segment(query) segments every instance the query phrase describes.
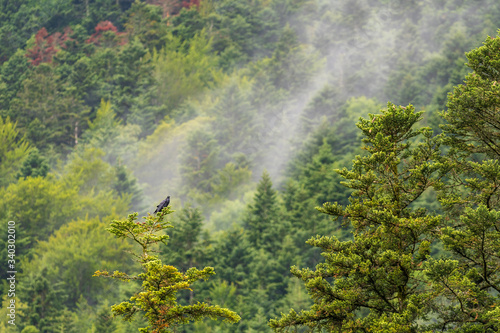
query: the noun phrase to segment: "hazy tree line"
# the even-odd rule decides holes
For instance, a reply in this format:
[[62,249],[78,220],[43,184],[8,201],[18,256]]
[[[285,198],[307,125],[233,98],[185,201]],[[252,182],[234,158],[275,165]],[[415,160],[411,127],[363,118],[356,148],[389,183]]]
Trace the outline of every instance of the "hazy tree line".
[[[135,332],[150,325],[167,332],[369,332],[496,332],[500,325],[498,256],[499,116],[500,38],[492,38],[500,25],[500,4],[494,1],[291,0],[249,1],[245,0],[57,1],[0,1],[0,216],[5,236],[9,219],[17,222],[16,245],[19,276],[16,328],[7,323],[7,274],[1,270],[0,332]],[[135,304],[149,315],[135,314],[131,323],[111,316],[134,314],[129,298],[142,289],[144,293]],[[142,220],[169,193],[173,210]],[[0,237],[0,257],[7,258],[6,237]],[[152,305],[143,300],[161,293],[162,301]],[[157,276],[166,276],[172,289],[164,290]],[[134,233],[136,242],[122,239]],[[229,324],[204,317],[228,319]],[[132,257],[142,247],[142,256]]]

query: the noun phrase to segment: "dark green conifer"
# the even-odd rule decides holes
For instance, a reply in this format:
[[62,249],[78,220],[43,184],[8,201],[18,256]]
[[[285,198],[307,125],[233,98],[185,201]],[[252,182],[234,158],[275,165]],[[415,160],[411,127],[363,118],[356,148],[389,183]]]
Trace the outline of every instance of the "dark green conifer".
[[202,192],[206,192],[210,191],[210,184],[211,178],[215,175],[219,152],[217,145],[217,141],[214,139],[213,134],[202,130],[198,130],[189,134],[187,138],[186,146],[181,157],[181,163],[180,170],[183,181],[186,187],[186,192],[192,190],[198,190]]
[[43,156],[41,156],[37,148],[35,146],[30,152],[28,156],[23,163],[21,167],[20,171],[17,176],[17,178],[26,177],[44,177],[47,175],[49,168],[47,162]]
[[200,210],[187,205],[180,211],[179,217],[174,222],[174,227],[169,232],[171,239],[169,242],[169,246],[162,251],[169,263],[184,271],[190,268],[201,264],[203,260],[201,259],[209,253],[205,253],[208,249],[204,248],[203,243],[202,235],[203,217]]
[[56,287],[46,278],[47,272],[47,267],[37,274],[31,274],[26,277],[22,284],[21,294],[21,298],[28,306],[23,315],[23,320],[26,325],[33,325],[42,332],[55,333],[60,325],[60,320],[63,314],[65,295],[57,291]]
[[[271,320],[270,325],[276,332],[285,332],[303,326],[316,330],[362,332],[366,331],[387,332],[416,332],[422,327],[421,318],[425,318],[432,308],[436,295],[425,288],[421,272],[422,263],[426,261],[430,250],[430,244],[435,238],[433,232],[439,223],[440,218],[428,215],[424,209],[413,209],[411,205],[428,188],[438,183],[441,173],[439,143],[428,128],[411,129],[421,117],[422,112],[416,112],[412,106],[398,107],[390,103],[379,115],[370,114],[370,119],[361,119],[357,125],[363,131],[366,154],[355,158],[351,171],[345,168],[337,172],[346,180],[343,184],[353,190],[349,205],[344,207],[338,204],[325,203],[320,210],[352,226],[353,241],[341,241],[336,237],[319,236],[311,238],[307,243],[322,249],[325,262],[317,265],[315,270],[292,267],[292,273],[303,280],[314,302],[310,310],[296,313],[293,309],[279,320]],[[414,143],[414,137],[419,137],[421,144]]]
[[112,317],[112,315],[109,310],[110,309],[103,309],[97,313],[97,320],[95,326],[96,332],[105,333],[114,333],[117,327],[117,326],[115,322]]
[[251,244],[257,248],[262,248],[270,251],[276,248],[275,245],[278,244],[284,235],[285,229],[285,223],[280,217],[276,191],[272,186],[272,182],[268,172],[264,171],[261,179],[257,187],[253,203],[249,207],[248,215],[244,222],[244,226],[248,233],[248,238]]

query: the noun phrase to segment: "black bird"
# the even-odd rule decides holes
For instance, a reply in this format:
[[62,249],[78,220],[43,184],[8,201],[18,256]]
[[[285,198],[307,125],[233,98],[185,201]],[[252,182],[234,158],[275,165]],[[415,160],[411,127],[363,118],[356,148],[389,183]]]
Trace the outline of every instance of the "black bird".
[[157,207],[154,213],[156,214],[156,213],[160,212],[169,205],[170,201],[170,196],[166,196],[168,197],[160,203]]

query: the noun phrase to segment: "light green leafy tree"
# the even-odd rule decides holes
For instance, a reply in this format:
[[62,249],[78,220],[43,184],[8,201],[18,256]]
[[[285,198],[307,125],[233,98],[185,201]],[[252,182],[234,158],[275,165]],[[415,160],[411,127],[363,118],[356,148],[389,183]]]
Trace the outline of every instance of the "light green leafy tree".
[[152,56],[152,61],[154,68],[152,74],[157,86],[158,100],[171,111],[180,105],[182,101],[191,96],[196,96],[207,88],[215,86],[220,79],[221,74],[217,67],[218,60],[217,56],[211,53],[211,40],[207,38],[203,31],[191,39],[189,45],[182,44],[178,37],[173,36],[169,36],[166,46],[160,52],[153,52]]
[[11,122],[10,118],[8,117],[4,119],[0,116],[0,186],[4,186],[15,180],[16,173],[28,152],[29,144],[25,141],[24,137],[20,137],[18,130],[16,128],[16,123]]
[[[36,246],[35,253],[32,260],[24,265],[25,272],[43,272],[43,276],[26,276],[25,282],[34,286],[39,284],[36,279],[46,279],[44,284],[53,284],[53,289],[57,288],[59,295],[54,296],[53,303],[62,304],[73,310],[83,294],[85,301],[95,305],[103,294],[109,297],[117,297],[118,289],[111,286],[102,280],[88,278],[96,270],[109,265],[118,266],[122,269],[127,269],[131,266],[130,262],[121,262],[120,257],[124,251],[130,250],[131,245],[116,239],[111,235],[100,232],[111,218],[102,221],[98,218],[91,219],[79,220],[65,224],[59,229],[46,241],[40,241]],[[33,304],[41,292],[35,289],[31,293],[26,301]]]

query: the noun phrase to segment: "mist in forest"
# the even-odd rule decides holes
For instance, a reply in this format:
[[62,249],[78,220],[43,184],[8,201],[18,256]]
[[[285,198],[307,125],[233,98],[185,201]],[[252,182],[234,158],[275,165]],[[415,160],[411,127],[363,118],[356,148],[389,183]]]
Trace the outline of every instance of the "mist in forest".
[[[351,98],[362,96],[372,98],[382,105],[389,100],[401,104],[414,103],[418,108],[425,104],[411,93],[413,63],[423,63],[437,56],[445,44],[441,41],[459,38],[467,28],[480,24],[468,15],[478,9],[467,5],[450,15],[448,9],[435,4],[425,4],[418,2],[399,4],[381,5],[375,1],[317,1],[303,6],[285,19],[289,27],[297,37],[299,51],[287,53],[289,77],[279,82],[284,85],[275,87],[276,91],[288,93],[288,97],[275,104],[268,102],[261,103],[253,108],[254,115],[252,121],[258,118],[261,123],[246,134],[252,136],[248,144],[238,147],[219,146],[223,150],[237,150],[254,162],[248,165],[252,173],[252,180],[257,181],[265,169],[278,184],[286,178],[288,162],[300,148],[323,117],[333,122],[340,116],[342,105]],[[174,191],[184,186],[181,174],[181,156],[190,128],[183,133],[166,134],[167,138],[155,146],[155,156],[139,170],[134,165],[130,166],[146,186],[145,193],[158,200],[171,188],[177,198],[181,194]],[[318,111],[313,100],[325,90],[325,86],[332,87],[327,102],[331,107]],[[217,99],[225,87],[222,83],[216,90],[205,92],[206,99]],[[195,112],[199,117],[214,116],[210,109],[211,105],[206,108],[201,104]],[[240,111],[237,107],[227,110],[232,120],[238,119]],[[395,89],[399,89],[407,84],[409,93],[390,94]],[[246,94],[255,95],[255,87],[240,87]],[[468,49],[469,44],[455,45],[462,54]],[[202,125],[194,118],[189,121],[197,131]],[[395,74],[400,69],[409,70],[405,78]],[[193,200],[183,192],[182,196],[186,202]],[[304,126],[304,119],[308,120],[312,125]],[[305,75],[299,71],[306,69],[310,71]],[[164,132],[173,131],[169,126]],[[481,40],[486,33],[478,35]]]
[[[4,319],[0,319],[0,332],[135,332],[146,324],[140,314],[130,323],[111,319],[110,306],[128,300],[141,286],[92,277],[97,270],[140,272],[143,267],[129,255],[134,246],[108,233],[109,226],[137,211],[140,222],[169,194],[174,212],[166,217],[174,225],[165,232],[171,237],[154,252],[164,264],[183,272],[193,267],[214,267],[217,275],[177,294],[176,303],[184,305],[206,302],[236,311],[243,318],[235,326],[211,320],[177,327],[179,332],[271,332],[268,321],[292,310],[308,310],[314,302],[292,266],[312,269],[325,261],[320,248],[305,242],[316,235],[353,241],[352,226],[315,209],[327,202],[348,205],[352,190],[341,184],[345,179],[334,170],[352,167],[355,157],[364,154],[362,134],[355,125],[359,118],[380,113],[388,101],[426,111],[418,126],[429,126],[438,134],[450,91],[462,84],[469,71],[465,52],[478,48],[488,35],[495,36],[500,22],[500,4],[496,1],[297,0],[248,1],[244,0],[172,0],[58,2],[0,2],[0,215],[3,221],[16,221],[16,255],[24,271],[19,277],[20,325],[10,331]],[[437,213],[442,209],[434,193],[425,192],[413,205]],[[6,238],[0,237],[0,252],[7,248]],[[5,295],[7,284],[0,284],[0,296]]]

